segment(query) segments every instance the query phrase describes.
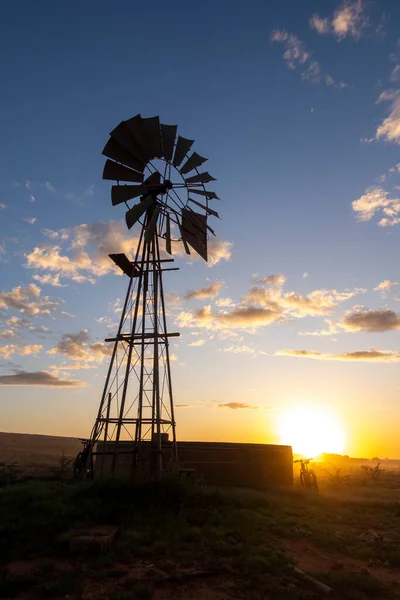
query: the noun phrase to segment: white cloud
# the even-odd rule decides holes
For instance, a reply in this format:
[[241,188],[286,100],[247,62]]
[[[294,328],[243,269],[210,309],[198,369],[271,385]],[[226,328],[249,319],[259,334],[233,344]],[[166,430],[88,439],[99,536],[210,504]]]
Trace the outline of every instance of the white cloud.
[[400,361],[400,352],[388,350],[378,350],[374,349],[363,351],[358,351],[343,353],[328,353],[303,350],[292,350],[286,349],[275,353],[276,356],[285,356],[299,358],[305,358],[321,360],[336,361],[367,362],[396,362]]
[[17,337],[21,337],[21,330],[25,329],[32,333],[46,334],[51,333],[50,329],[42,325],[34,325],[27,319],[13,316],[5,320],[5,322],[9,329],[3,329],[0,333],[0,339],[9,339]]
[[393,69],[390,76],[390,80],[393,82],[398,82],[400,79],[400,66],[398,63]]
[[52,193],[55,193],[56,191],[55,187],[49,182],[48,181],[42,184],[44,188],[48,191]]
[[348,289],[343,291],[320,289],[303,296],[292,291],[284,292],[283,288],[284,276],[280,274],[267,277],[260,280],[257,285],[252,286],[238,306],[233,303],[221,308],[220,312],[214,312],[209,304],[196,311],[181,311],[176,318],[176,324],[180,327],[205,329],[231,334],[233,330],[243,330],[253,333],[259,328],[267,326],[273,323],[281,323],[287,320],[313,316],[328,316],[341,304],[368,290],[361,288]]
[[[84,224],[74,227],[57,231],[44,230],[45,235],[54,242],[37,246],[30,252],[25,255],[27,261],[25,267],[59,278],[55,280],[68,279],[78,283],[89,282],[94,284],[97,278],[112,273],[122,273],[109,258],[109,253],[124,253],[129,257],[133,256],[136,251],[139,238],[131,234],[122,221],[103,222]],[[214,238],[209,243],[209,259],[208,266],[213,266],[224,260],[230,260],[232,243]],[[175,254],[182,257],[185,251],[181,247]]]
[[176,322],[181,327],[196,327],[214,330],[239,329],[253,331],[260,327],[268,325],[281,319],[280,313],[268,308],[249,306],[244,306],[232,309],[230,312],[218,313],[213,313],[210,305],[198,310],[194,313],[182,311],[177,317]]
[[337,326],[333,321],[329,319],[325,319],[325,323],[327,324],[327,328],[313,331],[298,332],[300,333],[297,335],[304,336],[331,336],[336,335],[340,331]]
[[289,68],[293,70],[300,65],[302,65],[308,60],[310,55],[302,41],[294,35],[289,33],[285,30],[275,30],[272,34],[271,39],[273,42],[282,43],[284,46],[284,52],[283,57]]
[[220,298],[215,301],[215,305],[221,308],[227,308],[235,306],[235,304],[231,298]]
[[400,316],[390,309],[386,309],[369,310],[361,306],[354,307],[349,311],[336,323],[328,319],[324,320],[328,324],[328,328],[309,332],[298,332],[302,336],[332,336],[342,332],[381,332],[392,331],[400,329]]
[[50,300],[48,296],[41,297],[41,289],[35,284],[33,283],[26,286],[18,286],[14,288],[9,292],[0,292],[0,309],[6,310],[9,309],[14,309],[31,316],[36,315],[48,316],[60,306],[60,302]]
[[27,218],[22,218],[22,220],[28,223],[33,225],[37,220],[37,218],[35,217],[25,217]]
[[304,272],[302,276],[304,280],[305,279],[309,277],[309,276],[308,272]]
[[302,318],[308,316],[322,316],[330,314],[339,304],[367,291],[362,288],[356,288],[352,290],[339,291],[334,289],[330,290],[323,289],[315,290],[304,296],[300,295],[293,291],[289,292],[285,292],[280,288],[276,289],[272,288],[266,288],[259,286],[252,286],[244,299],[248,303],[268,307],[288,317]]
[[232,254],[232,242],[213,237],[213,238],[208,241],[208,259],[207,266],[212,267],[218,264],[222,261],[230,261]]
[[0,204],[0,210],[2,210],[6,209],[6,205],[4,204]]
[[33,372],[29,372],[20,370],[16,370],[13,374],[7,375],[0,375],[0,386],[23,386],[54,387],[80,387],[85,385],[83,382],[74,380],[60,379],[55,375],[45,371]]
[[243,345],[237,346],[232,345],[223,349],[223,352],[235,354],[246,354],[254,356],[256,353],[255,349],[247,345]]
[[0,339],[10,339],[16,336],[16,334],[15,330],[11,329],[2,329],[4,330],[0,330]]
[[336,36],[339,41],[347,37],[351,37],[357,40],[360,38],[364,30],[370,22],[365,10],[366,8],[366,2],[363,0],[347,0],[340,5],[331,18],[328,17],[322,18],[316,14],[310,19],[310,26],[322,35],[330,33]]
[[332,23],[333,30],[339,40],[349,36],[357,40],[361,37],[363,30],[368,26],[369,20],[365,13],[365,9],[366,3],[362,0],[344,2],[335,12],[333,16]]
[[0,357],[4,359],[9,359],[12,355],[27,356],[37,356],[43,348],[43,346],[38,344],[30,345],[17,345],[11,344],[9,345],[0,346]]
[[372,290],[379,292],[385,297],[387,293],[391,292],[394,286],[398,285],[398,283],[389,280],[385,280],[381,282]]
[[388,172],[390,173],[388,174],[392,174],[394,173],[399,174],[400,172],[400,163],[397,163],[395,166],[390,168]]
[[282,274],[273,274],[260,280],[261,283],[267,285],[282,287],[286,281],[286,277]]
[[[390,176],[394,174],[396,175],[400,174],[400,163],[397,163],[396,165],[390,168],[389,168],[387,172],[381,175],[376,178],[380,183],[384,183],[387,179]],[[395,189],[398,189],[397,185]]]
[[60,316],[62,317],[75,318],[75,315],[73,315],[65,311],[61,311]]
[[381,212],[383,216],[378,223],[382,227],[395,225],[400,222],[400,198],[390,198],[389,193],[380,187],[372,187],[367,189],[363,195],[359,199],[352,202],[353,209],[357,215],[359,221],[367,221],[371,220],[375,213]]
[[310,20],[310,26],[314,29],[320,34],[324,34],[329,32],[330,28],[330,23],[328,18],[320,18],[316,13]]
[[59,274],[55,275],[51,275],[50,273],[41,275],[35,274],[33,275],[33,279],[37,281],[42,284],[45,284],[50,285],[56,287],[66,287],[61,284],[59,280],[60,276]]
[[229,403],[218,404],[219,409],[220,408],[228,408],[233,410],[244,409],[256,409],[260,408],[257,406],[253,406],[246,403],[236,402],[227,402]]
[[[315,61],[311,61],[308,65],[307,69],[301,74],[301,79],[304,80],[309,81],[312,83],[319,83],[321,76],[321,70],[319,64]],[[333,82],[329,84],[332,85],[334,80],[331,78],[328,80]]]
[[77,203],[77,204],[82,206],[84,203],[84,199],[88,198],[93,197],[94,193],[95,186],[92,184],[82,192],[81,193],[69,192],[65,193],[64,196],[67,200],[72,201]]
[[390,102],[389,109],[389,114],[378,127],[376,131],[375,138],[378,139],[382,138],[389,142],[400,144],[400,90],[385,90],[378,98],[377,103],[386,102]]
[[196,347],[201,346],[205,344],[205,340],[203,339],[198,339],[200,340],[196,340],[188,345],[191,347]]
[[379,332],[392,331],[400,329],[400,316],[393,311],[388,309],[369,310],[359,307],[359,308],[348,313],[340,320],[339,325],[342,328],[346,331],[353,332],[363,331],[368,332]]
[[319,64],[315,59],[311,60],[312,55],[306,48],[305,44],[296,36],[287,32],[286,30],[274,30],[271,36],[271,41],[277,43],[283,44],[284,50],[283,57],[289,69],[293,70],[297,68],[301,69],[301,80],[316,84],[323,83],[328,86],[343,88],[348,86],[343,82],[336,83],[332,76],[323,72]]
[[12,326],[16,328],[21,328],[26,327],[29,325],[30,321],[24,318],[16,317],[17,316],[12,316],[6,320],[6,324]]
[[29,332],[35,333],[46,334],[52,333],[52,331],[48,328],[42,325],[30,325],[28,328]]
[[105,357],[111,356],[113,349],[112,345],[99,342],[92,342],[88,330],[82,330],[77,333],[66,333],[62,335],[58,343],[50,350],[47,353],[51,355],[56,354],[61,354],[75,361],[83,361],[86,363],[96,362],[101,363]]
[[83,197],[92,197],[94,194],[95,186],[92,184],[91,183],[82,194]]
[[211,284],[203,288],[186,293],[184,297],[185,300],[191,300],[200,299],[213,298],[217,296],[223,284],[222,280]]

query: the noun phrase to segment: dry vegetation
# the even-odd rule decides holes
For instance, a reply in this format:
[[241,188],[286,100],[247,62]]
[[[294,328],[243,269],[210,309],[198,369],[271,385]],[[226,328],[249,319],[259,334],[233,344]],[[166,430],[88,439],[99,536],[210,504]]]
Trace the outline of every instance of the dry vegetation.
[[[19,473],[7,464],[1,468],[0,511],[0,598],[67,598],[87,600],[180,599],[225,600],[229,598],[310,600],[322,597],[321,593],[294,573],[293,564],[333,588],[332,599],[400,598],[400,478],[397,472],[379,469],[378,475],[358,465],[347,469],[342,466],[322,464],[316,466],[321,494],[310,493],[296,487],[284,490],[210,489],[195,483],[168,479],[161,487],[154,484],[75,484],[65,469],[66,457],[61,458],[61,449],[46,477],[30,476],[24,467]],[[115,542],[102,552],[77,553],[71,550],[71,539],[98,526],[114,526],[119,531]]]

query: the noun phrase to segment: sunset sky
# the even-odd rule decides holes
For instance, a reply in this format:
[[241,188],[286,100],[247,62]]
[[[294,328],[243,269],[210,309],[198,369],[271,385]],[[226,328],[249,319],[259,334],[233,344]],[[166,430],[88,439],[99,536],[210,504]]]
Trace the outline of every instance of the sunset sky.
[[211,224],[218,235],[211,248],[211,261],[176,259],[180,270],[166,274],[170,329],[182,333],[172,346],[178,439],[279,442],[279,415],[299,407],[323,407],[344,425],[347,452],[354,456],[400,457],[399,417],[400,377],[400,243],[400,3],[392,1],[339,3],[329,0],[299,0],[189,3],[180,1],[143,3],[94,1],[61,3],[17,1],[3,5],[0,26],[1,53],[0,270],[0,430],[87,437],[93,424],[108,361],[104,339],[114,332],[127,279],[115,274],[107,253],[134,250],[136,233],[126,230],[123,208],[110,205],[110,183],[101,180],[104,157],[100,154],[112,128],[135,114],[159,115],[163,123],[177,124],[180,135],[195,140],[194,150],[208,157],[207,170],[218,180],[212,185],[222,201],[213,201],[222,219]]

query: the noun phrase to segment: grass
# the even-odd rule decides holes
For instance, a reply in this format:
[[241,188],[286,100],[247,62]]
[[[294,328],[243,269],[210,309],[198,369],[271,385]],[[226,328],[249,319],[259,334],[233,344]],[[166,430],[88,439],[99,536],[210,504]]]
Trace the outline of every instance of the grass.
[[383,587],[379,581],[374,577],[370,575],[351,573],[335,573],[337,572],[323,573],[318,572],[313,574],[314,577],[334,589],[337,594],[344,600],[363,600],[366,596],[367,598],[380,596],[384,591]]
[[[400,517],[398,488],[390,486],[390,495],[382,493],[382,483],[376,495],[356,488],[332,492],[327,489],[317,496],[300,489],[281,490],[211,489],[172,478],[160,483],[130,485],[118,482],[76,485],[72,483],[56,481],[30,481],[3,486],[0,495],[0,563],[51,557],[67,563],[68,568],[57,568],[48,563],[21,575],[14,575],[6,570],[0,573],[0,597],[12,598],[28,590],[32,598],[78,595],[86,588],[97,585],[105,589],[104,600],[144,600],[151,597],[152,589],[148,581],[178,577],[181,566],[192,567],[220,575],[235,585],[235,593],[244,597],[287,598],[306,600],[319,597],[314,590],[294,576],[292,569],[293,559],[284,551],[285,541],[298,540],[336,556],[357,558],[361,561],[379,561],[393,568],[400,566]],[[99,524],[118,526],[119,535],[111,551],[104,555],[74,561],[68,550],[69,539],[77,532]],[[384,595],[382,584],[369,574],[326,571],[315,576],[341,593],[340,598],[351,600]],[[140,561],[148,565],[140,582],[131,575],[129,566]]]
[[56,570],[50,567],[33,569],[23,574],[11,574],[4,572],[0,577],[0,598],[13,598],[22,592],[29,590],[39,598],[53,598],[59,596],[64,596],[77,592],[81,589],[81,573],[79,569]]

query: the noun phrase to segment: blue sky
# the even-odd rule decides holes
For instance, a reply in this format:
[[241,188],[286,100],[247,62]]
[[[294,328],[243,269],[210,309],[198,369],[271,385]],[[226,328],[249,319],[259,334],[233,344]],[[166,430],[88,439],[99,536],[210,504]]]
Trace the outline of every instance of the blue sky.
[[[126,282],[108,267],[107,252],[134,249],[135,234],[125,229],[122,209],[110,205],[110,184],[101,180],[104,157],[100,154],[112,127],[137,113],[178,124],[181,135],[195,140],[195,150],[209,158],[207,168],[218,180],[213,187],[222,200],[216,207],[222,218],[213,225],[218,234],[211,266],[178,258],[179,272],[168,275],[171,329],[182,332],[174,351],[173,375],[176,403],[192,407],[177,411],[179,438],[277,441],[276,414],[298,404],[328,404],[347,425],[349,453],[400,455],[394,429],[400,386],[398,232],[400,225],[400,62],[400,5],[396,2],[291,2],[204,3],[196,9],[185,2],[155,2],[139,6],[130,2],[10,3],[2,10],[0,75],[2,79],[0,189],[0,358],[0,420],[2,430],[85,436],[90,433],[108,360],[100,345],[117,318],[114,303],[123,296]],[[275,312],[261,323],[253,320],[252,307]],[[204,290],[197,300],[184,300],[189,290]],[[69,388],[65,380],[86,384]],[[246,308],[246,320],[237,317]]]

